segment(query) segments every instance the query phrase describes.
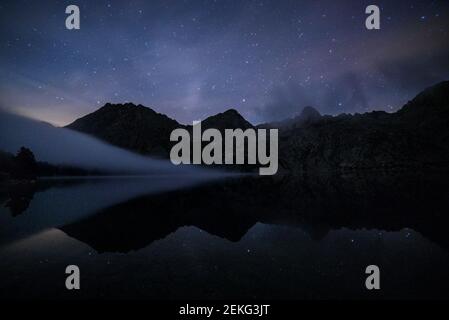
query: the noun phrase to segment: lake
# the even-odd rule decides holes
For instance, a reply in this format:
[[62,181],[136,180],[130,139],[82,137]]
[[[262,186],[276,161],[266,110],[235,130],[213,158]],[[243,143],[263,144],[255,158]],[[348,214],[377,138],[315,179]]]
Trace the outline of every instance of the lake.
[[[449,203],[449,181],[445,172],[398,173],[372,172],[363,174],[315,175],[268,177],[238,176],[214,178],[195,176],[106,177],[41,179],[34,183],[3,187],[0,193],[0,297],[17,299],[28,298],[65,298],[236,299],[258,299],[449,298],[449,237],[446,226]],[[379,265],[381,273],[381,291],[368,291],[365,287],[365,268],[370,264]],[[65,267],[73,264],[79,266],[81,273],[81,291],[68,291],[65,287]]]

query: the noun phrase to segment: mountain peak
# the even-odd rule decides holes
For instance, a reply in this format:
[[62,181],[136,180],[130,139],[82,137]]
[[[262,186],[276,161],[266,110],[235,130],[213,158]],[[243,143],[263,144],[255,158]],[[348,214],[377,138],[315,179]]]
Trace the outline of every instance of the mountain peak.
[[170,146],[169,138],[171,131],[182,126],[177,121],[144,106],[131,103],[118,104],[106,103],[103,107],[85,116],[78,119],[67,126],[67,128],[85,133],[96,137],[117,146],[134,151],[139,153],[165,157],[169,154]]
[[412,100],[407,103],[398,113],[400,115],[407,115],[412,116],[419,117],[425,113],[433,113],[434,115],[442,113],[449,113],[449,81],[444,81],[437,84],[426,89],[420,93]]
[[232,109],[229,109],[222,113],[223,114],[227,114],[232,115],[241,116],[239,112],[235,109],[231,108]]
[[226,129],[231,128],[239,128],[244,129],[253,128],[252,124],[247,121],[236,109],[229,109],[224,112],[207,118],[203,121],[203,125],[208,128]]
[[133,110],[146,109],[144,110],[155,112],[154,110],[141,104],[139,104],[137,105],[131,102],[119,103],[116,104],[107,102],[104,106],[97,110],[97,111],[102,110],[114,110],[122,109]]
[[280,121],[259,125],[260,128],[276,128],[284,130],[288,130],[296,128],[319,121],[322,117],[320,113],[313,107],[309,106],[305,106],[302,110],[300,114],[295,117],[290,118]]
[[319,111],[318,111],[314,108],[310,106],[305,106],[307,107],[304,107],[301,113],[296,119],[306,122],[308,122],[318,120],[321,118],[321,115]]
[[437,84],[426,89],[415,97],[411,102],[423,102],[423,101],[432,103],[434,105],[447,105],[449,100],[449,81],[444,81]]

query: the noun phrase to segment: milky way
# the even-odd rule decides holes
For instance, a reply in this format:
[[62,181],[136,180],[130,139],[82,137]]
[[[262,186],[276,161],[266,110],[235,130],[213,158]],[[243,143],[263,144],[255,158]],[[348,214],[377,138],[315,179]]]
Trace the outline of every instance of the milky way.
[[[374,110],[395,111],[425,87],[449,78],[449,1],[443,1],[244,1],[166,1],[80,1],[14,1],[1,1],[0,9],[0,105],[4,108],[59,125],[67,124],[80,116],[95,110],[107,102],[131,102],[143,104],[186,123],[232,108],[239,110],[246,118],[254,123],[279,119],[296,115],[304,106],[312,105],[325,114],[353,113]],[[381,30],[368,31],[365,26],[365,7],[376,3],[381,9]],[[68,31],[65,27],[65,7],[71,4],[77,4],[81,11],[81,29]]]

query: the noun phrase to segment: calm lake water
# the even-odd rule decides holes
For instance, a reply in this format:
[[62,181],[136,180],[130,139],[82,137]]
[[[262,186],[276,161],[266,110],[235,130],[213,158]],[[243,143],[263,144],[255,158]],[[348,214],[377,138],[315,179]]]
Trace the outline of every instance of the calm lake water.
[[[377,173],[366,175],[279,177],[273,178],[237,177],[209,180],[200,177],[178,176],[43,179],[34,184],[3,188],[0,199],[0,298],[119,298],[196,299],[243,298],[247,299],[402,298],[449,298],[449,235],[446,224],[449,205],[449,183],[445,172],[410,174]],[[381,272],[381,291],[372,292],[365,289],[365,268],[371,264],[379,265]],[[81,291],[65,290],[65,267],[72,264],[79,265],[81,272]]]

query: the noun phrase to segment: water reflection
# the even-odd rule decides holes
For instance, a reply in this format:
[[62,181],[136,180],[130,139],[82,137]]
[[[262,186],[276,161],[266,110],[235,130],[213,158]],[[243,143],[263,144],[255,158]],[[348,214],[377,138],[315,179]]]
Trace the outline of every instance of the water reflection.
[[169,175],[151,176],[69,178],[43,179],[36,182],[16,184],[3,187],[0,193],[0,202],[4,208],[9,209],[11,215],[16,218],[10,219],[4,215],[0,215],[0,245],[13,241],[45,229],[64,225],[95,213],[103,209],[139,196],[159,193],[195,185],[207,181],[211,181],[222,178],[220,174],[214,175],[205,172],[204,174],[173,176]]
[[340,176],[264,178],[255,177],[235,178],[187,189],[182,189],[155,195],[146,195],[100,210],[96,214],[75,222],[64,225],[60,229],[69,235],[88,244],[99,252],[111,251],[126,252],[140,249],[147,246],[156,240],[162,239],[182,226],[195,226],[209,233],[235,242],[240,240],[252,226],[258,223],[296,226],[307,231],[313,239],[323,239],[330,230],[345,227],[351,229],[376,229],[390,231],[398,231],[405,228],[412,228],[445,248],[449,248],[446,226],[449,203],[449,188],[444,176],[439,173],[428,173],[420,175],[402,175],[381,174],[362,176]]
[[[321,175],[294,177],[237,177],[212,181],[163,177],[147,179],[111,179],[42,181],[24,191],[3,193],[2,204],[10,204],[0,212],[0,274],[9,274],[0,287],[8,296],[71,297],[63,287],[63,270],[66,265],[76,263],[84,270],[83,279],[85,287],[80,297],[145,298],[349,298],[359,297],[414,298],[448,297],[446,288],[449,284],[449,244],[446,226],[449,203],[448,175],[443,172],[404,173],[396,174],[377,172],[373,174]],[[373,295],[364,290],[364,268],[369,264],[379,264],[383,272],[383,291]],[[17,216],[17,206],[24,212]],[[12,205],[21,201],[29,205]]]

